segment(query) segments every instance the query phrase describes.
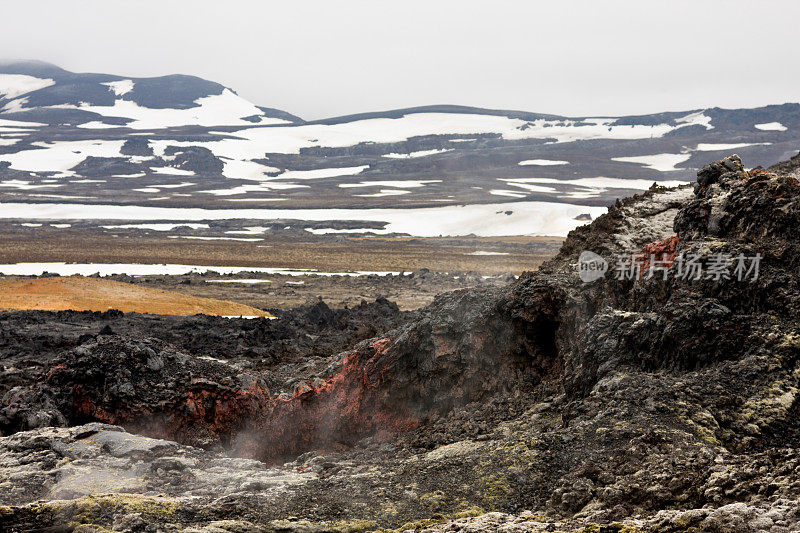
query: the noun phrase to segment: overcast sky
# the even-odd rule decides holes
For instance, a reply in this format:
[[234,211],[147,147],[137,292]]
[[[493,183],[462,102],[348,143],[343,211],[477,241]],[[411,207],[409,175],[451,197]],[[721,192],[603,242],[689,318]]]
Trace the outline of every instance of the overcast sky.
[[258,105],[280,108],[308,119],[427,104],[448,103],[579,116],[635,114],[713,106],[746,107],[800,100],[800,39],[797,32],[800,4],[797,0],[549,0],[545,2],[530,0],[407,0],[159,1],[0,0],[0,59],[41,59],[77,72],[99,72],[139,77],[179,73],[195,75],[222,83]]

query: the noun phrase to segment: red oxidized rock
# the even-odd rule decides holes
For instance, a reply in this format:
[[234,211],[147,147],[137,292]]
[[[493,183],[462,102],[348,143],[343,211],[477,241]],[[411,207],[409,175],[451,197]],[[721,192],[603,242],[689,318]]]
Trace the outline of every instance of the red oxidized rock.
[[658,262],[661,267],[668,268],[672,265],[675,259],[678,245],[680,241],[678,236],[675,235],[666,239],[648,244],[636,256],[641,264],[640,278],[644,277],[650,267],[652,258]]

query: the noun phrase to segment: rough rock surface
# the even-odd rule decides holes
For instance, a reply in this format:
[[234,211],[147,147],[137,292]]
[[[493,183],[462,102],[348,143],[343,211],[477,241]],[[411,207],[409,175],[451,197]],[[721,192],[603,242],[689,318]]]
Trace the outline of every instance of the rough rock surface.
[[[116,421],[128,430],[210,447],[205,450],[124,433],[118,428],[92,424],[60,429],[41,427],[0,439],[0,526],[18,531],[61,525],[74,529],[106,528],[123,531],[360,531],[382,528],[418,531],[605,531],[800,532],[800,271],[800,185],[796,177],[798,161],[748,172],[736,156],[704,167],[694,188],[654,189],[613,206],[605,216],[571,234],[557,258],[501,290],[477,289],[447,293],[405,323],[309,369],[299,387],[267,383],[266,372],[283,376],[281,364],[234,373],[232,364],[198,357],[202,350],[147,340],[143,348],[128,347],[122,338],[94,340],[42,365],[40,376],[7,392],[3,404],[42,415],[30,427]],[[611,263],[604,278],[583,284],[575,271],[582,250],[595,252]],[[735,258],[760,256],[759,275],[737,279]],[[705,270],[700,280],[677,275],[687,256],[696,256]],[[615,276],[631,253],[647,266],[622,280]],[[729,275],[710,276],[720,253],[731,260]],[[180,396],[165,394],[158,384],[189,382]],[[163,406],[157,421],[130,406],[152,408],[153,402]]]
[[48,425],[70,425],[91,420],[129,424],[129,429],[143,430],[143,424],[150,427],[149,433],[174,438],[192,420],[192,437],[184,432],[181,441],[208,447],[220,443],[211,419],[207,425],[197,423],[198,413],[186,415],[185,409],[198,409],[195,400],[211,396],[237,399],[243,392],[269,388],[274,393],[291,393],[304,382],[322,376],[331,362],[328,357],[357,342],[393,328],[413,315],[399,311],[393,303],[382,299],[347,310],[331,310],[322,300],[293,310],[275,311],[280,320],[227,319],[200,315],[188,318],[104,312],[0,312],[0,435]]

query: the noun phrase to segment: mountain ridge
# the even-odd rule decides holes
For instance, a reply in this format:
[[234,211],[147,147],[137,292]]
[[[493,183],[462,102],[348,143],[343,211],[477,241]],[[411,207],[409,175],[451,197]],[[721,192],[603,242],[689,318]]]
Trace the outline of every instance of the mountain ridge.
[[[742,108],[702,107],[685,110],[618,115],[599,113],[584,116],[574,115],[562,115],[528,110],[470,106],[458,104],[442,103],[402,107],[332,116],[307,120],[286,110],[252,103],[263,110],[284,114],[291,117],[301,124],[333,124],[373,118],[398,118],[408,114],[425,113],[480,114],[532,120],[540,119],[557,120],[581,120],[588,117],[616,119],[620,123],[627,123],[638,119],[657,120],[669,120],[692,113],[707,111],[723,112],[736,111],[752,111],[791,107],[800,108],[800,102],[787,102]],[[189,80],[208,84],[221,90],[228,89],[236,94],[235,89],[195,75],[178,73],[155,76],[141,77],[93,72],[72,72],[52,63],[36,60],[23,60],[21,61],[0,61],[0,74],[48,75],[49,71],[72,77],[102,78],[108,81],[120,81],[128,79],[141,82],[151,80],[177,81]]]
[[417,208],[485,204],[509,204],[499,211],[513,211],[515,202],[532,202],[578,206],[583,214],[649,187],[653,182],[670,185],[688,182],[705,162],[734,151],[756,166],[790,158],[800,143],[800,104],[791,103],[750,109],[711,108],[620,117],[564,117],[551,114],[441,104],[355,114],[308,121],[279,109],[257,106],[221,84],[184,74],[142,79],[105,74],[75,74],[46,63],[28,62],[0,65],[0,202],[41,204],[51,202],[221,209],[237,207],[333,209]]

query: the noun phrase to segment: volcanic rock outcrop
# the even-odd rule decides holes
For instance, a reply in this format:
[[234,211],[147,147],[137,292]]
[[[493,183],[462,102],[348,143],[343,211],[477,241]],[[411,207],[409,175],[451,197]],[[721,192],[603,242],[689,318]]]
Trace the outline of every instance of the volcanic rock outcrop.
[[[703,167],[695,187],[655,188],[611,207],[608,214],[572,232],[556,258],[502,289],[465,290],[443,295],[407,322],[315,364],[292,387],[279,362],[269,367],[271,383],[255,361],[247,376],[224,369],[229,362],[200,360],[188,344],[180,350],[151,340],[141,355],[119,339],[92,340],[44,366],[36,382],[21,383],[4,396],[19,411],[41,405],[28,430],[0,440],[1,489],[8,507],[0,508],[0,524],[13,531],[66,523],[73,527],[106,527],[118,530],[289,531],[360,531],[383,528],[418,531],[631,531],[800,532],[800,398],[800,233],[800,188],[797,159],[769,169],[746,170],[737,156]],[[136,417],[108,419],[108,409],[142,396],[182,415],[148,424]],[[119,423],[128,430],[212,448],[207,451],[131,435],[136,446],[169,451],[122,454],[123,428],[95,424],[57,429],[36,426],[81,424],[92,420]],[[608,263],[608,272],[594,282],[583,283],[577,273],[581,251],[592,251]],[[236,484],[237,459],[224,458],[216,449],[265,461],[245,463],[257,482]],[[140,359],[150,370],[111,375],[103,365],[117,358],[122,369]],[[158,380],[190,383],[168,399],[158,389]],[[95,490],[71,493],[77,476],[94,476]],[[120,394],[122,381],[137,389],[144,374],[155,390]],[[87,390],[82,375],[94,369],[105,385]],[[202,380],[217,375],[213,392]],[[133,480],[121,489],[118,478]],[[111,497],[97,493],[139,494]]]
[[199,315],[185,318],[106,312],[0,312],[0,349],[4,364],[0,389],[0,430],[3,434],[50,425],[73,425],[91,420],[124,425],[131,430],[205,447],[219,447],[237,425],[270,394],[290,394],[307,378],[311,380],[327,372],[327,356],[361,340],[396,327],[411,315],[384,299],[347,310],[332,310],[322,301],[293,310],[275,311],[280,320],[231,319]]

